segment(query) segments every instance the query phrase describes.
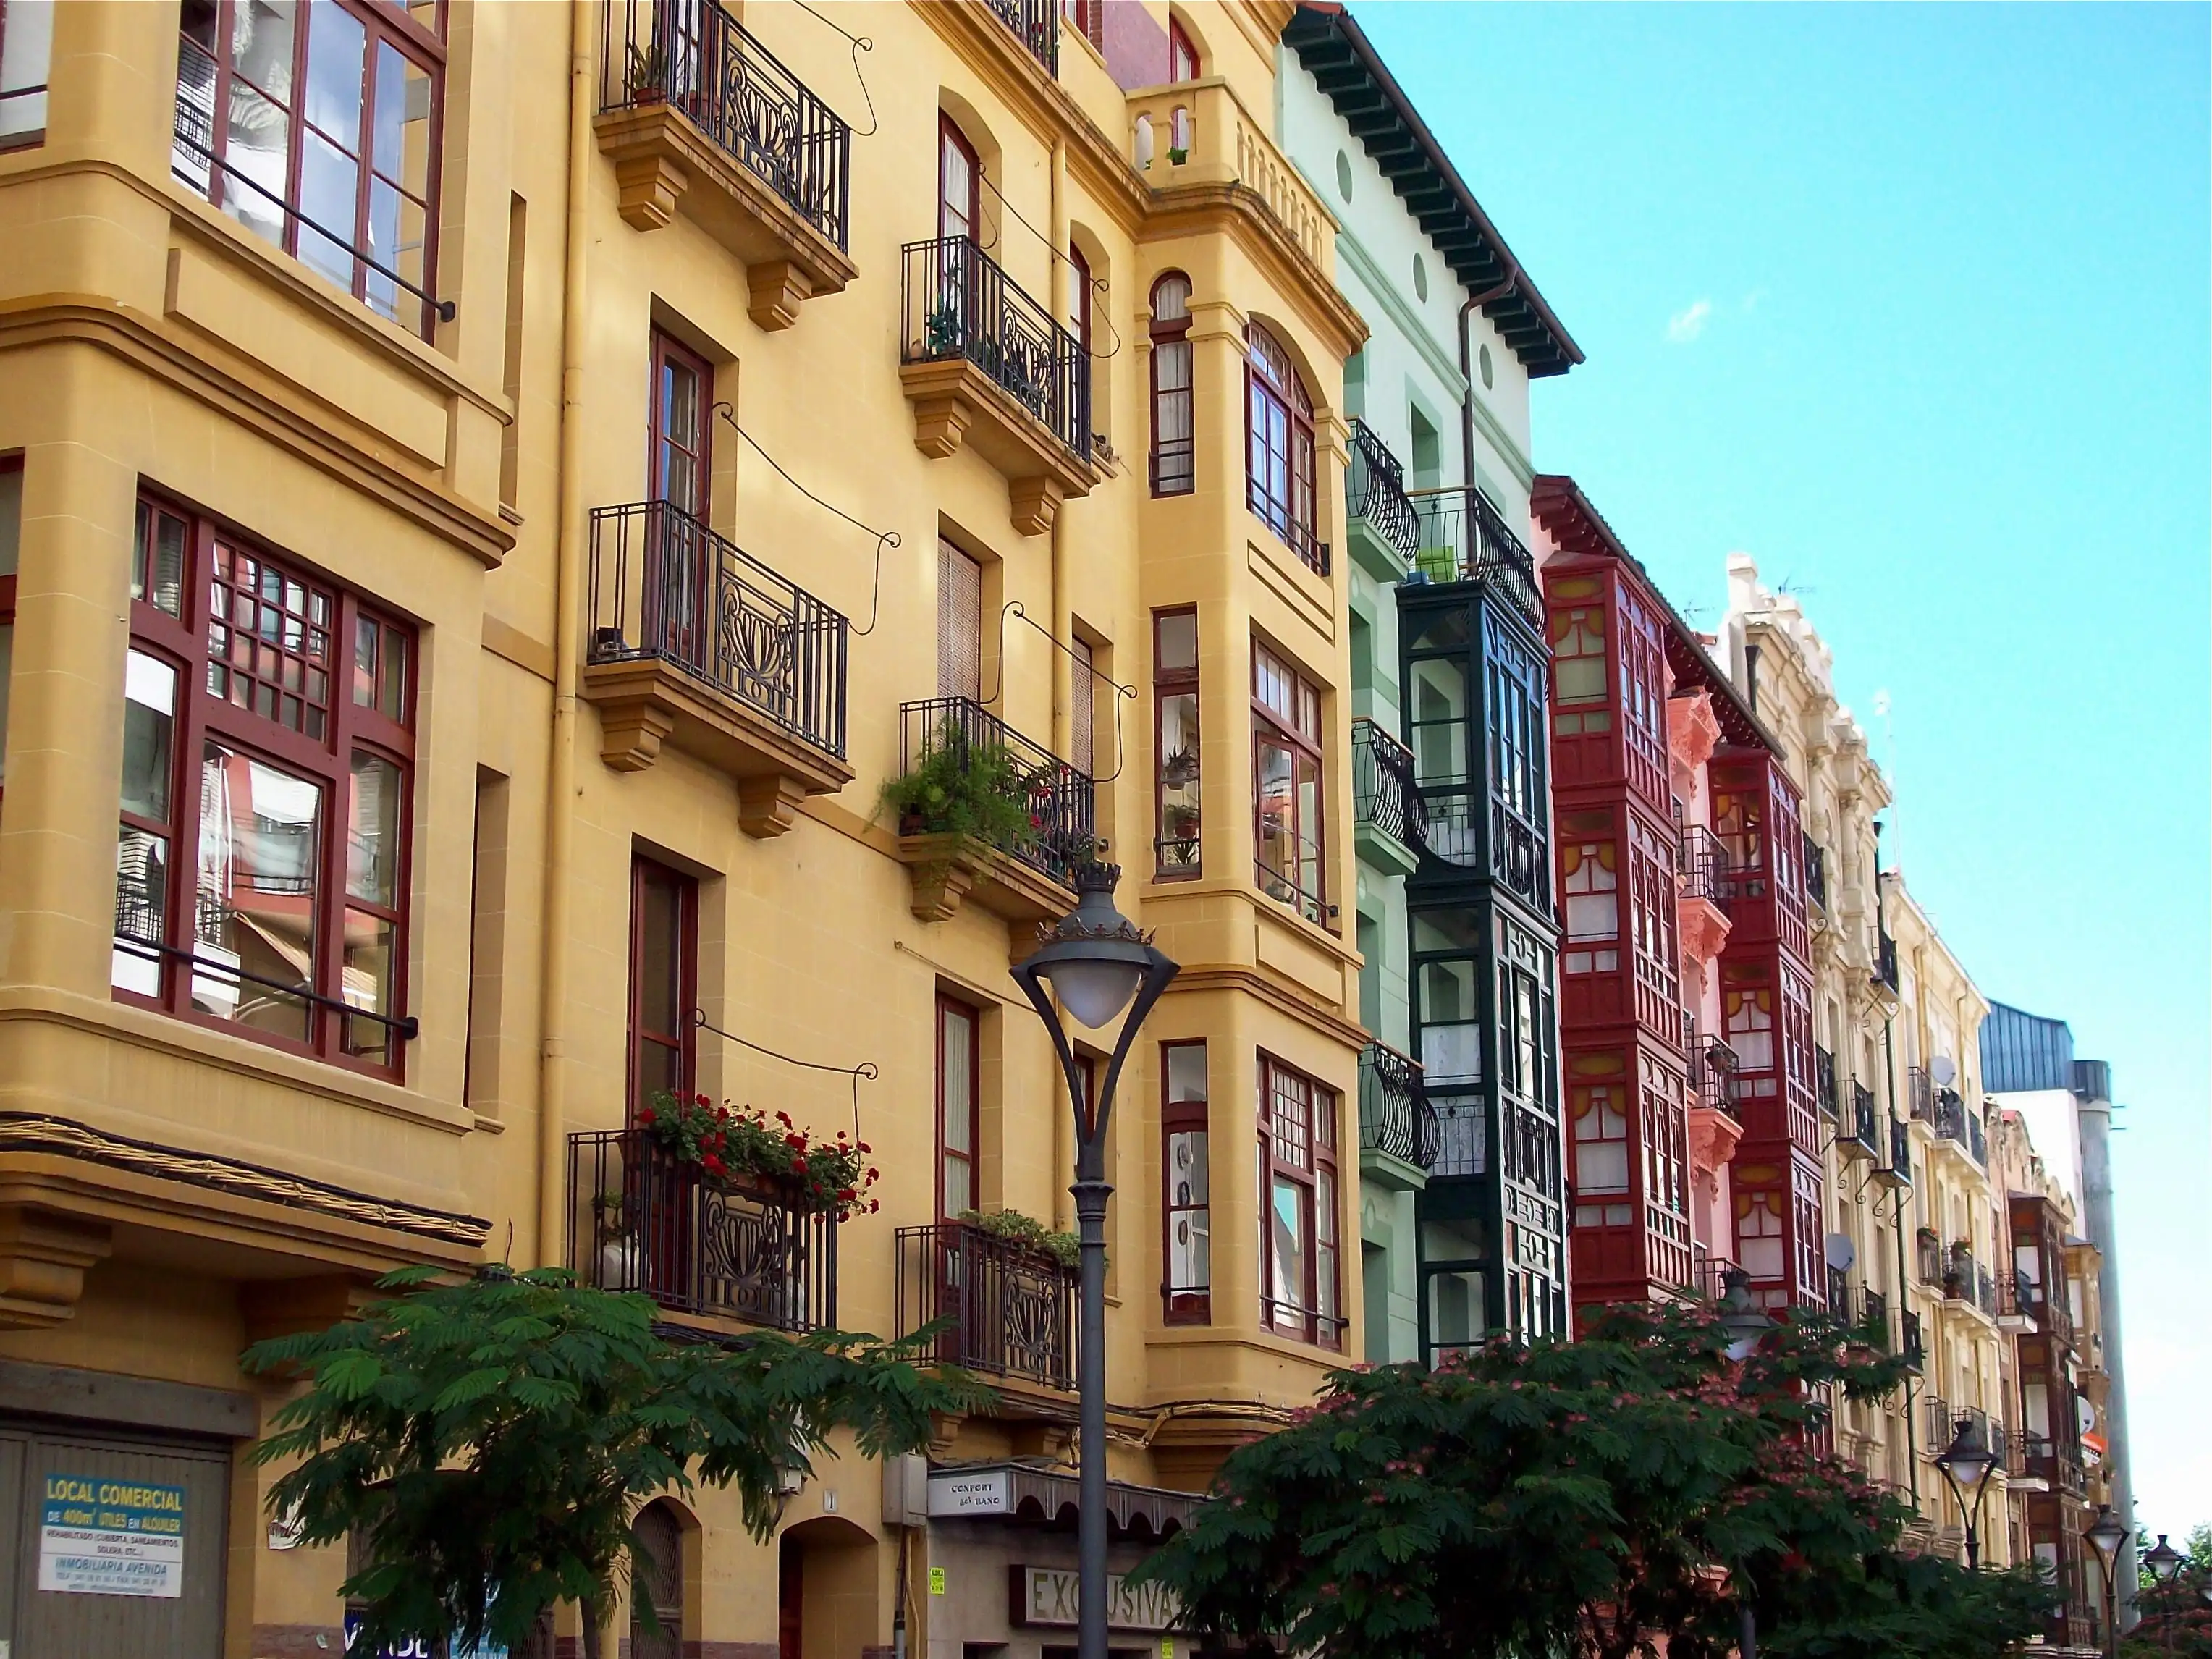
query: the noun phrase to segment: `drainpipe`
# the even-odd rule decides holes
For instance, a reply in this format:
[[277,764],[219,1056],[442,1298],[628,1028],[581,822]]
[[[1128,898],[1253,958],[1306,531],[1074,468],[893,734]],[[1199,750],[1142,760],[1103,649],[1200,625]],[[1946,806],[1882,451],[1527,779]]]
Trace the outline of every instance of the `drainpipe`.
[[1462,401],[1462,486],[1474,488],[1474,375],[1468,326],[1470,314],[1481,307],[1508,296],[1515,290],[1523,274],[1521,268],[1510,254],[1505,256],[1509,268],[1504,277],[1492,287],[1466,299],[1459,312],[1457,331],[1459,365],[1464,389]]
[[541,1061],[538,1144],[539,1186],[538,1256],[541,1266],[560,1265],[565,1230],[565,1026],[568,991],[572,828],[575,792],[576,692],[586,526],[582,473],[586,215],[592,127],[592,0],[572,0],[568,155],[566,199],[556,588],[555,678],[547,796],[540,1024]]
[[[1905,1425],[1908,1473],[1914,1510],[1918,1512],[1919,1499],[1916,1426],[1917,1381],[1910,1372],[1905,1379]],[[1885,1014],[1883,1027],[1884,1064],[1893,1114],[1896,1113],[1898,1098],[1893,1036],[1894,1014]],[[1903,1241],[1904,1206],[1900,1204],[1894,1231],[1900,1310],[1909,1306],[1910,1282],[1906,1277],[1906,1259]],[[1873,877],[1876,902],[1877,949],[1884,917],[1881,875],[1880,840],[1883,825],[1876,819],[1873,825],[1875,842]],[[1933,1324],[1923,1332],[1923,1365],[1932,1349]]]

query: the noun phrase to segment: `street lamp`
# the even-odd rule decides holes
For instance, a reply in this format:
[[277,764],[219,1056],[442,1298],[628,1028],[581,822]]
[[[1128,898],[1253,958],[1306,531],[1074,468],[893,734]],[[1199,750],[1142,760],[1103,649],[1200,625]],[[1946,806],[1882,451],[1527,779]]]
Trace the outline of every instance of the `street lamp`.
[[[2170,1583],[2185,1565],[2187,1558],[2172,1547],[2166,1534],[2160,1534],[2155,1547],[2144,1554],[2143,1562],[2160,1585]],[[2170,1604],[2160,1607],[2160,1622],[2164,1629],[2165,1644],[2168,1651],[2172,1650],[2174,1610]]]
[[[1750,1275],[1741,1267],[1730,1267],[1723,1272],[1723,1291],[1720,1300],[1719,1327],[1729,1339],[1725,1355],[1730,1361],[1741,1363],[1748,1358],[1765,1334],[1778,1328],[1776,1322],[1753,1302],[1748,1287]],[[1757,1630],[1755,1611],[1748,1593],[1750,1587],[1747,1578],[1747,1594],[1739,1609],[1739,1659],[1757,1659]]]
[[1980,1504],[1996,1461],[1984,1441],[1979,1426],[1970,1416],[1962,1415],[1957,1419],[1955,1437],[1948,1447],[1934,1460],[1950,1487],[1964,1516],[1966,1557],[1970,1571],[1978,1569],[1978,1547],[1977,1524]]
[[[1103,1140],[1119,1077],[1139,1027],[1180,969],[1117,910],[1112,897],[1121,868],[1092,860],[1075,870],[1078,906],[1055,923],[1036,951],[1010,969],[1050,1033],[1070,1090],[1077,1134],[1073,1195],[1079,1221],[1080,1255],[1079,1357],[1079,1659],[1107,1659],[1107,1498],[1103,1346],[1104,1218],[1112,1188],[1104,1177]],[[1129,1010],[1094,1099],[1055,1004],[1085,1027],[1100,1030]]]
[[2100,1504],[2097,1518],[2083,1535],[2098,1554],[2102,1567],[2106,1609],[2106,1634],[2108,1659],[2117,1659],[2117,1585],[2115,1577],[2116,1559],[2128,1537],[2127,1528],[2113,1516],[2110,1504]]

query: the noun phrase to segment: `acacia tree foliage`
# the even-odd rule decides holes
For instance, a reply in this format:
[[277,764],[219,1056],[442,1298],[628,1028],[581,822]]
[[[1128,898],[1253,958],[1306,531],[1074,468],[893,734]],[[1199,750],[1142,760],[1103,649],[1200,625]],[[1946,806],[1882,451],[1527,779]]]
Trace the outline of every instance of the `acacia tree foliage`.
[[1807,1442],[1826,1421],[1827,1393],[1872,1399],[1898,1385],[1904,1363],[1881,1352],[1876,1333],[1801,1316],[1768,1334],[1740,1365],[1712,1306],[1637,1306],[1611,1310],[1584,1340],[1492,1340],[1427,1371],[1410,1365],[1334,1373],[1322,1400],[1286,1429],[1233,1453],[1194,1522],[1141,1570],[1179,1594],[1199,1628],[1345,1659],[1515,1659],[1556,1654],[1630,1659],[1667,1636],[1671,1659],[1717,1659],[1734,1648],[1743,1598],[1751,1598],[1768,1651],[1837,1659],[1870,1654],[1983,1658],[2037,1629],[2050,1595],[2025,1573],[1984,1594],[1949,1563],[1905,1559],[1893,1552],[1906,1510]]
[[[338,1543],[358,1532],[366,1564],[343,1587],[365,1610],[357,1649],[374,1653],[416,1639],[521,1649],[542,1612],[558,1600],[602,1605],[637,1548],[631,1522],[647,1498],[700,1485],[737,1488],[746,1527],[764,1539],[776,1522],[778,1481],[786,1469],[806,1470],[833,1431],[848,1429],[869,1456],[914,1450],[927,1443],[933,1413],[973,1410],[988,1394],[964,1376],[922,1371],[918,1346],[823,1331],[794,1338],[764,1332],[734,1347],[664,1340],[650,1300],[578,1285],[566,1271],[489,1268],[456,1284],[428,1267],[403,1270],[380,1281],[393,1296],[327,1329],[257,1343],[241,1359],[248,1371],[303,1376],[306,1389],[284,1405],[253,1455],[259,1462],[292,1464],[270,1489],[270,1511],[295,1515],[309,1544]],[[596,1620],[585,1620],[586,1651],[597,1649]]]

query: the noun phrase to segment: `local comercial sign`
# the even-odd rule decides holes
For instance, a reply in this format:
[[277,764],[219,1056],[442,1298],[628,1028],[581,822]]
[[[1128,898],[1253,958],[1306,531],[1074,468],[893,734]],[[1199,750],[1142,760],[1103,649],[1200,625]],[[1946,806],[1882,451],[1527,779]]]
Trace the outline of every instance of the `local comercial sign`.
[[43,1592],[181,1598],[186,1490],[181,1486],[142,1484],[90,1475],[58,1473],[46,1476],[40,1530],[39,1587]]
[[[1078,1622],[1080,1602],[1079,1574],[1072,1569],[1018,1565],[1012,1566],[1012,1623],[1022,1626],[1074,1626]],[[1173,1593],[1158,1583],[1131,1584],[1121,1575],[1109,1575],[1107,1583],[1107,1620],[1109,1628],[1146,1632],[1164,1632],[1175,1628],[1181,1610]]]

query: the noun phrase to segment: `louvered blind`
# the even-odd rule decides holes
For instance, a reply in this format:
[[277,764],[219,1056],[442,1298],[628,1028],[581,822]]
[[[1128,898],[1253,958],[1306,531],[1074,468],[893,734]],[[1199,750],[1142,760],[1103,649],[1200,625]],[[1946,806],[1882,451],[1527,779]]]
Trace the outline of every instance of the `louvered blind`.
[[981,573],[978,561],[940,538],[938,592],[938,695],[980,700]]

